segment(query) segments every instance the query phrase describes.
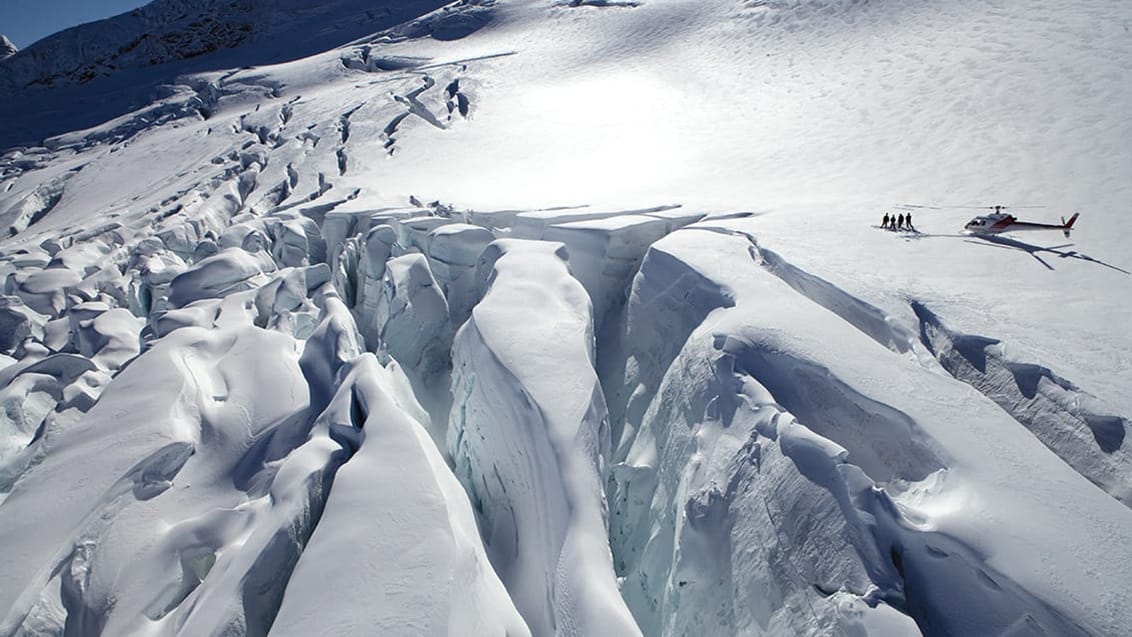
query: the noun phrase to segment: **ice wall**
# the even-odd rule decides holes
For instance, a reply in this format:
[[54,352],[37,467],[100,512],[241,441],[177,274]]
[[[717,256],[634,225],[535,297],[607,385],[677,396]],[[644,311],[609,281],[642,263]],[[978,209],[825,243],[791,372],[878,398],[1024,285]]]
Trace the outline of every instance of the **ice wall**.
[[456,465],[455,470],[471,497],[492,562],[534,635],[636,634],[638,630],[618,593],[607,536],[607,511],[602,487],[609,448],[607,413],[594,366],[591,304],[583,288],[569,273],[561,244],[503,239],[489,246],[479,269],[487,274],[484,295],[453,344],[453,404],[448,444]]
[[[820,633],[855,623],[847,598],[888,616],[896,609],[911,616],[925,634],[1028,631],[1071,634],[1117,630],[1120,569],[1103,557],[1090,562],[1084,577],[1077,560],[1105,536],[1125,526],[1126,509],[1078,476],[994,404],[907,357],[896,357],[869,334],[788,287],[765,263],[740,221],[680,230],[654,245],[633,285],[628,318],[633,326],[667,306],[674,327],[693,325],[653,394],[648,366],[637,366],[626,376],[634,398],[649,401],[639,426],[625,425],[629,452],[613,472],[613,541],[627,601],[647,634],[682,634],[693,626],[736,627],[752,633]],[[645,361],[649,352],[667,350],[653,330],[631,331],[627,350]],[[1106,580],[1088,602],[1070,602],[1078,585]],[[699,304],[667,301],[714,285],[717,291]],[[1049,508],[1049,497],[1071,489],[1074,501]],[[1076,520],[1086,514],[1098,525],[1079,530]],[[1023,554],[1046,556],[1041,562],[1018,558]]]

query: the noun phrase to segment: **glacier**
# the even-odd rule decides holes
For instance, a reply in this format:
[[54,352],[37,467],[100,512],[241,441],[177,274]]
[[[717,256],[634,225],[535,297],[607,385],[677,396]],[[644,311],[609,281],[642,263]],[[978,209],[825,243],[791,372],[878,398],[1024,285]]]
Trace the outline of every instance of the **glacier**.
[[[287,0],[159,0],[128,14],[62,32],[17,52],[0,38],[0,246],[0,635],[935,635],[1121,635],[1132,622],[1132,466],[1129,455],[1132,283],[1125,204],[1132,196],[1132,54],[1127,7],[1115,0],[1020,5],[841,0],[565,2],[490,0],[298,3]],[[982,238],[959,233],[971,205],[1045,203],[1026,218],[1082,210],[1072,239],[1029,235]],[[919,231],[888,232],[875,224],[900,201]]]

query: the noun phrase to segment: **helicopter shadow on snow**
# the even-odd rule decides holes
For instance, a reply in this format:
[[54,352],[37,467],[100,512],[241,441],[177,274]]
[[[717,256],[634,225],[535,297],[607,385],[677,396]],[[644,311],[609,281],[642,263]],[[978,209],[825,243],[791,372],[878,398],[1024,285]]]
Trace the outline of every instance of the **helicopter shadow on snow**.
[[1076,259],[1093,263],[1117,271],[1126,275],[1132,275],[1132,272],[1077,251],[1070,249],[1075,244],[1069,243],[1046,247],[1033,244],[1002,235],[970,235],[965,241],[973,244],[1017,250],[1026,252],[1050,271],[1056,269],[1041,256],[1044,254],[1063,259]]
[[1075,259],[1093,263],[1132,277],[1132,272],[1075,250],[1069,249],[1076,244],[1068,243],[1051,246],[1041,246],[1002,235],[976,234],[929,234],[917,232],[906,236],[907,239],[936,238],[960,238],[970,244],[1018,251],[1027,253],[1043,266],[1051,271],[1056,269],[1046,258],[1053,257],[1064,259]]

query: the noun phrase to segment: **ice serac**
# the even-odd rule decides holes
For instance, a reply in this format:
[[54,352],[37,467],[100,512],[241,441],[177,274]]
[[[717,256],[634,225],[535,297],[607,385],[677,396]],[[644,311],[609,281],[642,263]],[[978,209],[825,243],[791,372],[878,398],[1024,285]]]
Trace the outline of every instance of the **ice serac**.
[[542,233],[542,239],[564,243],[569,250],[571,271],[585,287],[593,302],[593,310],[596,329],[600,332],[609,312],[621,306],[630,282],[649,245],[673,229],[671,220],[640,215],[625,215],[599,219],[575,221],[547,227]]
[[590,300],[582,287],[569,273],[561,244],[504,239],[489,245],[479,265],[484,281],[484,298],[458,333],[453,348],[453,404],[448,440],[457,474],[472,499],[491,561],[534,635],[640,634],[620,596],[607,540],[607,513],[602,488],[609,445],[606,407],[593,365],[594,349]]
[[256,289],[267,281],[266,273],[275,271],[275,264],[267,254],[261,251],[248,251],[241,248],[233,247],[221,251],[217,254],[203,260],[175,277],[169,284],[169,305],[174,308],[182,308],[195,301],[203,299],[221,298],[236,292]]
[[427,258],[419,253],[411,253],[388,260],[384,280],[383,294],[378,303],[377,320],[382,326],[379,335],[381,348],[403,364],[421,386],[435,389],[438,382],[446,381],[452,333],[449,317],[449,308],[443,292],[430,270]]
[[[332,437],[357,450],[334,477],[334,486],[318,526],[294,570],[271,634],[276,636],[324,634],[475,635],[521,636],[530,634],[489,562],[478,533],[471,504],[422,425],[398,404],[396,385],[390,382],[394,373],[382,367],[372,354],[363,354],[343,369],[338,390],[319,420]],[[410,393],[399,400],[413,400]]]
[[453,326],[458,328],[469,316],[472,308],[478,300],[478,292],[476,282],[476,264],[484,250],[495,238],[492,232],[482,227],[468,224],[456,223],[441,226],[430,232],[427,243],[427,252],[431,269],[443,289],[448,302]]
[[447,224],[455,223],[455,220],[448,217],[434,215],[429,211],[422,211],[420,215],[392,220],[392,225],[397,229],[398,241],[404,249],[426,252],[428,247],[429,237],[432,231]]
[[395,231],[390,225],[380,224],[369,230],[365,236],[356,276],[357,288],[355,299],[355,306],[359,319],[359,328],[368,343],[379,343],[382,324],[375,319],[379,314],[379,305],[384,294],[384,278],[387,267],[387,261],[392,257],[397,240]]
[[[246,534],[253,526],[270,535],[269,529],[293,527],[290,521],[272,521],[271,512],[281,493],[266,497],[277,467],[270,464],[296,443],[266,444],[297,437],[292,428],[303,425],[307,394],[291,338],[251,327],[232,330],[181,329],[162,340],[121,372],[95,406],[85,414],[72,412],[49,421],[35,441],[36,456],[3,503],[0,532],[6,547],[18,542],[22,549],[9,555],[0,587],[0,632],[136,634],[191,615],[201,595],[222,582],[243,579],[248,571],[233,576],[227,564],[254,549]],[[226,606],[244,598],[248,610],[257,606],[240,595],[224,596]],[[43,507],[42,494],[52,493],[52,506]],[[280,487],[303,490],[303,480]],[[271,393],[260,392],[261,382],[277,389]],[[272,562],[272,577],[281,574],[278,561]],[[301,510],[311,504],[304,495],[297,506]],[[270,586],[253,594],[270,598]],[[249,593],[236,583],[230,591]]]
[[[1106,634],[1126,625],[1128,593],[1120,584],[1125,550],[1132,525],[1129,510],[1081,478],[989,399],[877,341],[874,334],[793,289],[761,254],[749,222],[739,220],[688,227],[657,242],[646,257],[630,298],[629,322],[638,325],[665,308],[681,345],[671,360],[657,330],[631,331],[626,349],[642,364],[628,366],[627,453],[614,471],[612,540],[627,601],[647,634],[681,635],[693,627],[758,634],[818,634],[834,630],[879,631],[905,612],[904,631],[931,634],[1001,633]],[[1102,544],[1113,547],[1102,556],[1091,549]]]

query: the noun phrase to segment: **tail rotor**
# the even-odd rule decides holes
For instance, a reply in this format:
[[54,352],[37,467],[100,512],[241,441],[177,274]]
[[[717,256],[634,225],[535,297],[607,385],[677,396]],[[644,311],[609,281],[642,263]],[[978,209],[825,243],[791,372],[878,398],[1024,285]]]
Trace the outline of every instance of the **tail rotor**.
[[1063,233],[1066,238],[1070,238],[1070,234],[1073,226],[1079,216],[1079,213],[1075,213],[1069,218],[1068,222],[1064,217],[1061,217],[1063,230]]

